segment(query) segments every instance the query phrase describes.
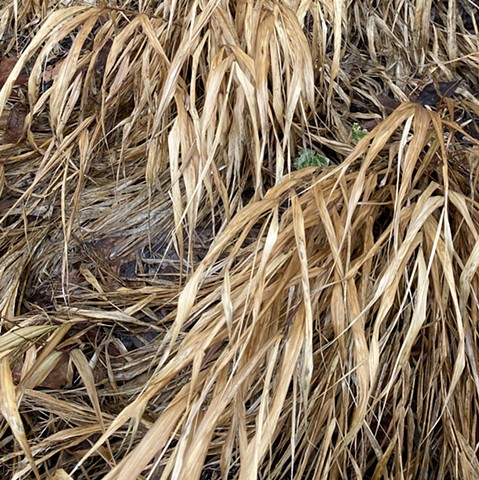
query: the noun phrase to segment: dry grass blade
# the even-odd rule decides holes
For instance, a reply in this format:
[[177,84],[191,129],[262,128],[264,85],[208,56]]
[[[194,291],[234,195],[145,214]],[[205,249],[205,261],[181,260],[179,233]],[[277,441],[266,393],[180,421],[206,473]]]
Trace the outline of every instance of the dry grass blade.
[[301,272],[301,282],[303,294],[303,300],[300,309],[304,311],[304,316],[305,326],[303,352],[302,360],[301,385],[303,393],[304,409],[308,411],[308,401],[313,370],[313,318],[311,300],[311,292],[309,280],[309,271],[304,222],[302,211],[297,197],[293,192],[292,197],[292,213],[294,224],[294,231]]
[[479,288],[479,117],[478,8],[472,2],[391,2],[299,1],[92,1],[9,2],[0,4],[0,328],[0,478],[105,479],[381,479],[426,479],[479,478],[479,356],[477,292]]
[[9,332],[3,334],[0,338],[0,352],[7,352],[7,353],[16,347],[43,335],[44,334],[52,331],[54,327],[47,325],[36,325],[34,326],[28,326],[10,330]]
[[15,439],[19,443],[24,454],[30,463],[33,472],[37,480],[41,478],[34,461],[25,431],[21,416],[18,409],[16,391],[12,379],[12,375],[7,358],[1,358],[0,363],[0,411],[10,427]]

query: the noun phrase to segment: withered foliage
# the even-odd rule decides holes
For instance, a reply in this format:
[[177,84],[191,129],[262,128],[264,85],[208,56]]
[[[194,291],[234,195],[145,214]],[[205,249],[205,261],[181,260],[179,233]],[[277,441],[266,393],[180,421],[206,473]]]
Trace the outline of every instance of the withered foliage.
[[[11,479],[318,479],[478,479],[479,351],[478,327],[479,203],[477,198],[479,115],[478,11],[473,2],[297,0],[113,1],[60,0],[21,2],[6,0],[0,6],[0,461],[0,478]],[[331,166],[293,171],[299,148],[314,150],[331,161]],[[369,131],[357,144],[352,125]]]

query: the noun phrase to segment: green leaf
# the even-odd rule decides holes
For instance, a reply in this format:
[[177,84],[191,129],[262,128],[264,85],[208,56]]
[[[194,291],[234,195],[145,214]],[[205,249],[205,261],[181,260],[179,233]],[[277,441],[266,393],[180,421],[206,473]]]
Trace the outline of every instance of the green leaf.
[[352,136],[355,142],[359,142],[362,138],[368,134],[368,130],[363,128],[356,122],[354,122],[352,126]]
[[330,161],[325,157],[319,154],[316,150],[307,148],[301,148],[301,146],[298,150],[298,155],[294,161],[293,165],[296,170],[304,168],[313,166],[318,167],[324,167],[329,166]]

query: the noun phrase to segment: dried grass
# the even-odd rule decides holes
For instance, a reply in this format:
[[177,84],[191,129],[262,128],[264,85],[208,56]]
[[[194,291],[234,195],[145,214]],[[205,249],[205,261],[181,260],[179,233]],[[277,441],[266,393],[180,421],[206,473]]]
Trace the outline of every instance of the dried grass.
[[[1,7],[0,133],[4,141],[0,148],[0,474],[4,479],[285,479],[422,479],[479,478],[478,439],[479,372],[478,359],[479,205],[476,186],[479,166],[477,7],[470,2],[355,2],[291,1],[117,2],[4,2]],[[314,148],[332,161],[332,167],[291,171],[299,147]],[[434,99],[442,84],[462,79],[453,98]],[[371,132],[356,145],[350,132],[354,121]]]

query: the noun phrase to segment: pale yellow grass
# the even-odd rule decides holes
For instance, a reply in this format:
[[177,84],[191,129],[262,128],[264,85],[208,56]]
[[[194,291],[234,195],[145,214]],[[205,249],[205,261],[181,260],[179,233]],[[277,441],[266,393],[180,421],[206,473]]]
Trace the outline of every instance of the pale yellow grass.
[[[477,200],[478,145],[478,102],[477,7],[470,2],[402,2],[250,1],[4,2],[0,8],[0,54],[11,56],[0,74],[0,261],[0,477],[7,479],[324,479],[423,479],[478,478],[478,329],[479,204]],[[455,95],[428,107],[414,101],[427,83],[462,80]],[[331,159],[331,167],[291,171],[299,147],[314,148]],[[351,136],[353,121],[371,132],[358,143]]]

